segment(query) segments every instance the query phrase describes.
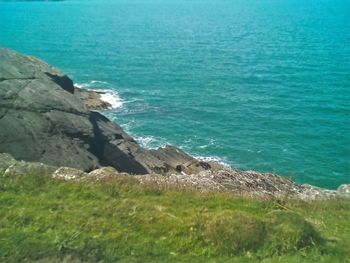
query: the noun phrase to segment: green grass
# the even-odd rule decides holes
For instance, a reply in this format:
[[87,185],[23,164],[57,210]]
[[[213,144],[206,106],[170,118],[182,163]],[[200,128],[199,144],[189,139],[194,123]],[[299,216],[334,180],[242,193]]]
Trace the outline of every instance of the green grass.
[[205,194],[192,191],[178,191],[164,190],[149,186],[141,186],[131,177],[122,177],[103,182],[91,182],[79,183],[59,181],[43,176],[28,175],[11,177],[0,176],[0,262],[7,262],[185,262],[350,262],[350,202],[346,200],[335,200],[314,202],[261,200],[245,199],[223,194]]

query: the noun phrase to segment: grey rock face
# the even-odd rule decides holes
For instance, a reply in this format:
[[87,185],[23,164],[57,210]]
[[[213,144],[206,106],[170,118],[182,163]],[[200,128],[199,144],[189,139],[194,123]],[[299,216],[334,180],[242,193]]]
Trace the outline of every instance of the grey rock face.
[[[7,49],[0,48],[0,153],[10,153],[15,159],[33,162],[39,162],[55,166],[65,166],[89,171],[102,166],[111,166],[120,172],[127,172],[133,174],[145,174],[150,172],[165,173],[172,171],[176,171],[176,167],[198,162],[175,147],[167,147],[163,149],[150,151],[142,148],[116,124],[112,122],[98,112],[90,111],[80,98],[81,94],[75,94],[75,89],[72,80],[60,71],[35,58],[22,55]],[[197,171],[204,170],[202,166],[197,166]]]
[[85,169],[91,169],[99,165],[98,159],[85,148],[89,148],[88,140],[94,136],[92,124],[89,120],[90,112],[86,110],[83,104],[73,96],[74,88],[72,81],[61,72],[36,59],[23,56],[6,49],[0,49],[0,145],[0,152],[7,152],[17,159],[29,161],[36,161],[59,166],[65,165]]

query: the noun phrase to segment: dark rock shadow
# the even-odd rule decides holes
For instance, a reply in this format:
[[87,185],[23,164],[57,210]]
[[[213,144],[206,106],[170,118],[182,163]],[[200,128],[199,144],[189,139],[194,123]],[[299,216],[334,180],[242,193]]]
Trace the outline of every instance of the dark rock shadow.
[[[95,155],[103,166],[112,166],[120,172],[126,172],[132,174],[147,174],[148,171],[142,164],[135,160],[131,153],[124,152],[116,145],[111,142],[111,138],[108,138],[105,133],[108,133],[109,131],[104,130],[104,124],[110,125],[114,125],[109,119],[97,112],[90,112],[90,120],[93,125],[94,132],[95,138],[91,142],[89,151]],[[136,143],[133,141],[125,141],[121,133],[114,132],[113,136],[112,136],[114,140],[122,140],[124,144],[131,143]]]
[[63,89],[72,94],[74,94],[74,86],[73,82],[68,76],[64,75],[60,76],[60,75],[53,74],[49,72],[45,72],[46,75],[54,82],[63,88]]

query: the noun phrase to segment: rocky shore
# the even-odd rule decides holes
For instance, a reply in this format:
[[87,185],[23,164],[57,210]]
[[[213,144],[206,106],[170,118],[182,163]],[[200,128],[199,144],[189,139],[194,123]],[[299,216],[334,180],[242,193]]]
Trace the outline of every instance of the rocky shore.
[[46,174],[66,180],[99,180],[115,176],[134,176],[143,184],[150,184],[168,188],[193,189],[205,192],[228,192],[244,196],[285,198],[318,199],[336,197],[350,197],[350,185],[343,185],[336,191],[327,190],[308,185],[300,185],[286,178],[271,174],[265,174],[249,171],[239,171],[214,162],[204,162],[194,158],[174,146],[151,150],[143,148],[117,124],[110,121],[98,111],[112,107],[109,103],[101,99],[101,92],[85,90],[74,86],[72,80],[62,72],[33,57],[29,57],[0,47],[0,154],[0,172],[6,175],[31,173]]
[[76,86],[75,87],[75,92],[76,96],[82,100],[86,108],[92,110],[104,110],[112,108],[112,106],[109,102],[102,99],[102,95],[106,93],[105,92],[86,89],[80,88]]

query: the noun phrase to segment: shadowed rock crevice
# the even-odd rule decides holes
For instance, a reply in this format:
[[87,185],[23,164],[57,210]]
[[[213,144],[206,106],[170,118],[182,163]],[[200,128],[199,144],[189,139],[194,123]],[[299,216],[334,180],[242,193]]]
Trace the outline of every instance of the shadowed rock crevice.
[[[149,171],[141,164],[135,160],[131,153],[126,153],[120,150],[116,144],[111,143],[111,140],[119,140],[123,141],[124,139],[122,133],[116,133],[118,127],[113,127],[115,128],[114,133],[108,135],[104,133],[100,126],[104,125],[115,126],[105,117],[97,112],[91,112],[90,116],[90,120],[93,126],[94,131],[95,139],[90,142],[90,146],[89,150],[96,156],[99,158],[101,165],[106,166],[111,166],[115,168],[121,172],[126,172],[134,174],[145,174]],[[137,143],[132,140],[128,143]]]
[[74,87],[73,82],[68,76],[64,75],[59,75],[53,74],[49,72],[45,72],[45,74],[53,80],[56,84],[60,86],[65,90],[73,94],[74,94]]

